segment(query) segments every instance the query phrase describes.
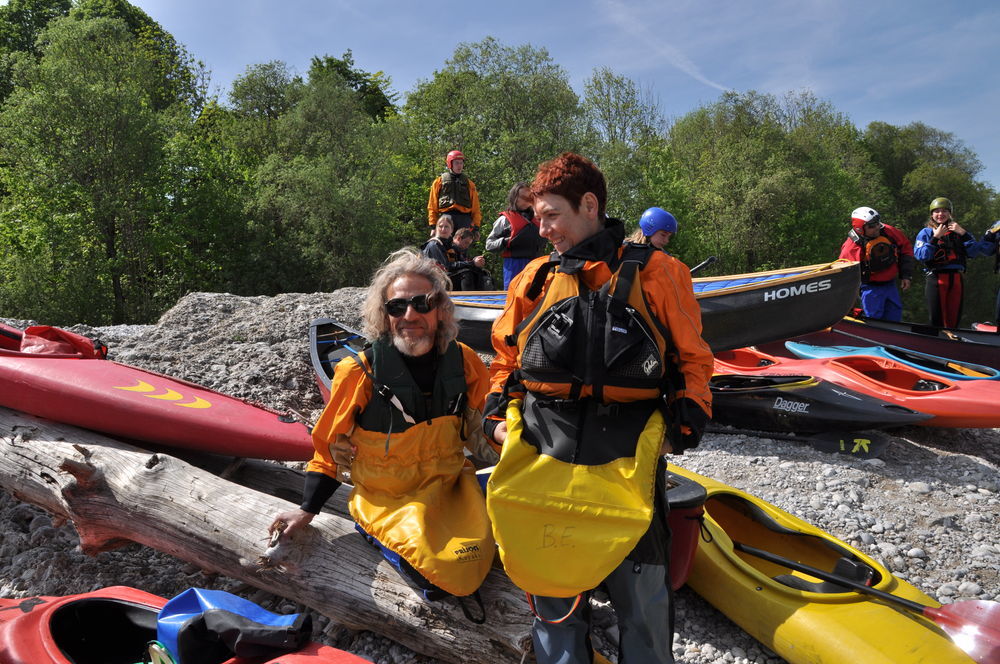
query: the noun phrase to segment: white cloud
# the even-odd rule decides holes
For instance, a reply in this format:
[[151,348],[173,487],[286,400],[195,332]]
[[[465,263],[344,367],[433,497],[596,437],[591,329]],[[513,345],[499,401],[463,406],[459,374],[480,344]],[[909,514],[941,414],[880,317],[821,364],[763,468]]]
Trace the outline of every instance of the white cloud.
[[608,19],[639,43],[643,52],[654,54],[667,63],[700,83],[720,91],[728,91],[729,87],[709,79],[691,59],[677,47],[667,41],[666,35],[653,35],[644,19],[619,0],[598,0],[604,7]]

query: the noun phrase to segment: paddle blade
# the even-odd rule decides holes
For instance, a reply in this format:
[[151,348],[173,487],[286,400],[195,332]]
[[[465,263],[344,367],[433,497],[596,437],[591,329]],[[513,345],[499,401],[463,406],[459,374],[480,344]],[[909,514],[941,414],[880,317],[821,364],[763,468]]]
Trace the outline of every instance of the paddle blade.
[[1000,603],[986,600],[970,600],[957,602],[936,608],[926,607],[922,613],[942,627],[949,635],[957,646],[969,655],[972,659],[980,664],[1000,664]]

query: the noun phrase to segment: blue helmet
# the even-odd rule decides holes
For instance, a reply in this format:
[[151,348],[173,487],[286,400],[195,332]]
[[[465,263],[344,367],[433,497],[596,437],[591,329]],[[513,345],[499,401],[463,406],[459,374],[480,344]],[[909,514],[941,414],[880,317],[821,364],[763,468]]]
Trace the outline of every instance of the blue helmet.
[[677,219],[670,213],[659,207],[650,207],[642,214],[639,224],[644,236],[649,237],[661,230],[676,234],[678,227]]

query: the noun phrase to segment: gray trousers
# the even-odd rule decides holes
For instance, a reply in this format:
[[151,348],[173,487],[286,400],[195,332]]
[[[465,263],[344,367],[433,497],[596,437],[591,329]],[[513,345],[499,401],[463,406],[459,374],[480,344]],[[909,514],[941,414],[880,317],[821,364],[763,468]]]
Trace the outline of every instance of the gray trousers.
[[[673,628],[672,605],[672,594],[665,566],[645,563],[639,563],[626,559],[602,582],[617,616],[620,634],[619,664],[673,664],[672,647]],[[536,659],[539,664],[593,664],[593,653],[590,641],[590,608],[586,593],[580,604],[570,616],[560,623],[547,622],[563,617],[570,611],[575,598],[555,598],[534,596],[536,612],[546,620],[535,618],[532,633]]]

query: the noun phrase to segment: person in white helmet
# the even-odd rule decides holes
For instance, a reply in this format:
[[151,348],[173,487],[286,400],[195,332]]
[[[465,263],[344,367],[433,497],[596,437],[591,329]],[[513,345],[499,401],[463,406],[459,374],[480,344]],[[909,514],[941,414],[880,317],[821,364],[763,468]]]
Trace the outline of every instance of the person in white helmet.
[[851,215],[852,228],[842,246],[839,258],[860,262],[862,274],[860,297],[864,317],[893,321],[902,321],[902,303],[899,289],[906,291],[910,288],[915,260],[912,246],[906,235],[896,228],[882,222],[879,213],[871,207],[864,206],[854,210]]

